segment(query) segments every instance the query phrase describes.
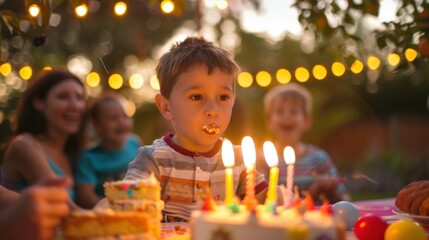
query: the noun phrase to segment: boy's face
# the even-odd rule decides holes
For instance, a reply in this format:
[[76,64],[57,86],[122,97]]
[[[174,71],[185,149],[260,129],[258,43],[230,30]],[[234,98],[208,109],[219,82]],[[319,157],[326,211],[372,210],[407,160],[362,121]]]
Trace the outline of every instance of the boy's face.
[[211,150],[220,137],[225,131],[229,123],[235,98],[233,83],[234,79],[231,75],[216,69],[209,75],[206,66],[196,66],[179,76],[176,83],[173,88],[169,100],[160,95],[157,96],[156,101],[158,107],[162,115],[173,124],[176,134],[173,138],[174,142],[187,150],[197,152],[206,152]]
[[296,99],[289,97],[284,97],[278,96],[273,99],[271,107],[272,107],[271,111],[268,117],[267,126],[269,131],[275,134],[275,135],[282,143],[294,145],[300,142],[302,134],[310,128],[311,122],[310,117],[305,114],[304,109],[304,103],[302,100]]
[[122,145],[126,140],[131,131],[132,131],[133,123],[132,119],[127,116],[122,106],[119,102],[110,102],[100,105],[100,113],[98,119],[94,121],[94,128],[103,140],[104,141],[111,143]]

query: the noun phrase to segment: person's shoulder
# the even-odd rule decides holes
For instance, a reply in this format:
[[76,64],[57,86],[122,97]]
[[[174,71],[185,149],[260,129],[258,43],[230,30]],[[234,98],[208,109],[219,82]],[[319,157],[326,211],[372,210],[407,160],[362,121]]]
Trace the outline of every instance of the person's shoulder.
[[24,133],[16,136],[12,139],[8,147],[9,152],[10,151],[23,151],[21,150],[30,151],[35,150],[42,147],[41,146],[40,144],[37,140],[34,135],[28,133]]

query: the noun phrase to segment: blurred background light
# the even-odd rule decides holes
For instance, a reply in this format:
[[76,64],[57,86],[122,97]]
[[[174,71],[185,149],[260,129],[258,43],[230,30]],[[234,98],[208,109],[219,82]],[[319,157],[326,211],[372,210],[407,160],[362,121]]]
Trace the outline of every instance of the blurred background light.
[[270,73],[269,73],[266,71],[259,71],[256,76],[256,81],[258,85],[262,87],[266,87],[266,86],[270,85],[270,84],[272,80]]
[[306,68],[302,67],[298,67],[295,71],[295,76],[296,80],[300,82],[304,82],[308,81],[309,77],[310,77],[310,73],[309,72]]
[[113,74],[109,77],[108,82],[108,83],[111,88],[116,90],[121,88],[123,85],[123,79],[121,75],[119,74]]
[[116,3],[114,7],[114,11],[116,15],[121,16],[125,14],[127,10],[127,6],[125,2],[120,1]]
[[320,80],[324,80],[322,79],[326,78],[327,74],[327,69],[322,65],[315,65],[313,68],[312,72],[315,79]]
[[350,71],[354,73],[354,74],[358,74],[362,72],[364,68],[364,64],[359,60],[355,60],[351,66],[350,69]]
[[286,69],[280,68],[282,69],[277,70],[276,75],[277,81],[282,84],[285,84],[290,82],[292,77],[291,72]]
[[242,72],[238,75],[237,80],[237,81],[240,87],[245,88],[247,88],[251,86],[253,82],[253,78],[251,74],[248,72]]
[[340,77],[341,76],[345,73],[346,69],[344,65],[342,63],[338,62],[334,62],[331,67],[331,70],[334,76]]

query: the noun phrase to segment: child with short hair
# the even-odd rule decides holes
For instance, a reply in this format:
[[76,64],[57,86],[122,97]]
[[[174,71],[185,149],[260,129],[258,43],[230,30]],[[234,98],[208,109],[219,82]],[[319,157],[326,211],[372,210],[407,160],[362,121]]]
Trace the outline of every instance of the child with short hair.
[[124,109],[122,96],[112,93],[108,93],[98,98],[90,108],[90,112],[93,128],[98,136],[98,143],[84,151],[79,158],[75,180],[77,193],[77,201],[79,205],[85,208],[91,208],[104,197],[104,190],[103,186],[104,182],[124,179],[128,165],[134,158],[141,143],[140,138],[132,133],[133,125],[133,120],[126,113]]
[[[140,148],[134,161],[130,164],[125,180],[148,178],[152,172],[161,183],[161,196],[165,203],[163,214],[163,221],[190,221],[191,211],[198,209],[198,203],[210,194],[217,200],[224,200],[225,187],[224,176],[225,169],[221,157],[221,138],[229,123],[235,99],[235,82],[239,68],[229,53],[200,37],[189,37],[182,42],[175,45],[161,58],[156,70],[160,85],[160,94],[156,95],[155,101],[161,115],[173,124],[174,132],[154,141],[152,145]],[[246,170],[238,148],[235,153],[236,159],[233,169],[234,183],[234,189],[237,196],[243,198],[245,194],[245,181]],[[255,191],[257,200],[262,203],[265,199],[265,194],[268,186],[263,175],[257,173]]]
[[[290,83],[285,85],[279,85],[270,90],[264,97],[264,108],[266,116],[267,130],[274,135],[276,139],[275,143],[281,157],[283,157],[283,150],[286,146],[290,146],[294,149],[296,157],[294,177],[294,185],[298,186],[300,192],[308,191],[314,199],[319,199],[323,196],[333,203],[350,198],[343,183],[341,183],[339,174],[328,154],[323,150],[311,144],[302,142],[301,138],[303,134],[311,128],[312,118],[311,119],[312,103],[312,97],[309,91],[303,86],[294,83]],[[282,160],[279,161],[280,174],[279,183],[285,185],[286,177],[286,163]]]

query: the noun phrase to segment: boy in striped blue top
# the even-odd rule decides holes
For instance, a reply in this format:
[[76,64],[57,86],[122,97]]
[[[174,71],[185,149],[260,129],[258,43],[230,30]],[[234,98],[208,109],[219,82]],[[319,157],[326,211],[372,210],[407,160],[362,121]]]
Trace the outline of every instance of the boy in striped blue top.
[[[200,201],[209,195],[220,201],[224,199],[225,188],[224,175],[225,170],[221,157],[221,138],[229,123],[235,99],[235,80],[240,69],[228,52],[199,37],[189,37],[182,42],[175,45],[161,58],[156,70],[160,85],[160,93],[156,95],[155,102],[162,116],[173,124],[174,132],[154,141],[152,145],[140,148],[134,161],[130,163],[125,180],[148,178],[152,172],[161,181],[161,198],[165,201],[164,216],[164,221],[190,221],[191,212],[197,209]],[[233,168],[234,176],[234,188],[237,196],[243,199],[245,192],[245,178],[246,170],[242,161],[240,149],[236,149],[236,162]],[[267,185],[262,174],[256,173],[255,191],[257,200],[262,203],[265,199]]]
[[[264,98],[264,109],[266,114],[267,126],[268,131],[274,134],[276,147],[280,151],[279,156],[283,156],[283,150],[286,146],[290,146],[295,150],[296,160],[294,167],[294,184],[301,192],[306,191],[317,201],[322,195],[328,199],[331,204],[343,200],[350,200],[349,195],[339,175],[337,170],[329,156],[325,151],[311,144],[302,142],[301,138],[304,133],[310,129],[311,125],[312,98],[310,92],[303,86],[293,83],[276,86],[267,93]],[[286,184],[286,164],[284,160],[279,160],[279,184]]]

